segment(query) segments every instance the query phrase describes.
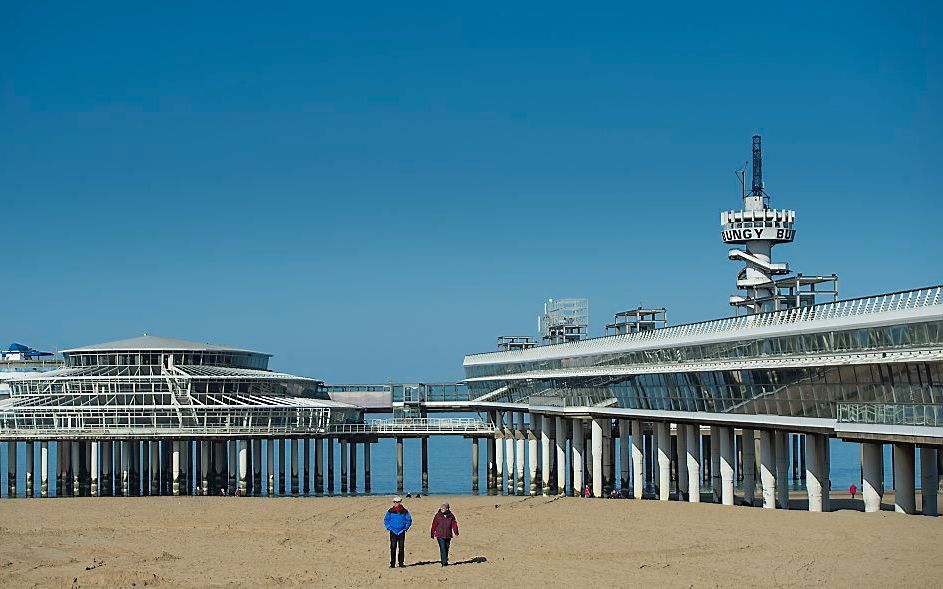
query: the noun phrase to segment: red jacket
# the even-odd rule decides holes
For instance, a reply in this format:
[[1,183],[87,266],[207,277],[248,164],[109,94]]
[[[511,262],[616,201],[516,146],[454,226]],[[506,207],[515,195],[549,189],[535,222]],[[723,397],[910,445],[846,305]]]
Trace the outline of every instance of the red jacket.
[[459,532],[456,520],[451,511],[443,512],[439,510],[436,514],[432,523],[431,533],[431,537],[436,538],[451,538],[460,534]]

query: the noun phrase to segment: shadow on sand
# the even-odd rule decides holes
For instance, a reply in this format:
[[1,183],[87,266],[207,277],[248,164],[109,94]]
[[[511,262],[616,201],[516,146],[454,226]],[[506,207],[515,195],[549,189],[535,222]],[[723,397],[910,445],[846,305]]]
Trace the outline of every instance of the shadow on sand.
[[[478,564],[487,562],[487,558],[481,556],[461,561],[451,562],[448,566],[453,566],[471,564]],[[433,561],[420,561],[406,565],[410,567],[432,565],[439,565],[440,561],[437,560]]]

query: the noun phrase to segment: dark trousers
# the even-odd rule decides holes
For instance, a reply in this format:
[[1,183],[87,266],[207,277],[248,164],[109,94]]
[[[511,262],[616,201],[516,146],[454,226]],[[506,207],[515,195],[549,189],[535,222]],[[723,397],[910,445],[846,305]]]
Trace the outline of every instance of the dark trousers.
[[[397,563],[403,566],[405,555],[405,532],[397,534],[390,532],[390,562],[391,566]],[[397,545],[399,550],[398,561],[397,558]]]
[[442,565],[448,565],[448,555],[451,538],[437,538],[438,543],[440,552],[440,561]]

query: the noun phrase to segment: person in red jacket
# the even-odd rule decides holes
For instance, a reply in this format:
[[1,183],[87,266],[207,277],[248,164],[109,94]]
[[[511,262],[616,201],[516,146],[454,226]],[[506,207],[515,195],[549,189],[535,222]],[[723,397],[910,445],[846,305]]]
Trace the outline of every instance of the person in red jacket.
[[459,536],[459,531],[455,517],[450,510],[450,505],[444,502],[436,514],[432,523],[431,533],[431,537],[437,540],[440,551],[440,562],[443,567],[448,565],[448,554],[451,540],[453,536]]
[[857,492],[857,487],[855,484],[851,484],[849,488],[849,490],[852,499],[855,499],[855,496]]

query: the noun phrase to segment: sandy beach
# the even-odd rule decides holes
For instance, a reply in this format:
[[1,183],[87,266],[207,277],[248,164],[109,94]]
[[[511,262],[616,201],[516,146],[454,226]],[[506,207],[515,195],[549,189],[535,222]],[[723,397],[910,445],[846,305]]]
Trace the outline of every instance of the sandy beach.
[[415,522],[407,540],[407,568],[388,569],[388,538],[381,521],[389,500],[381,497],[295,499],[187,498],[104,498],[45,500],[3,500],[0,504],[0,587],[266,587],[433,586],[445,581],[462,587],[617,586],[717,587],[726,586],[934,587],[943,575],[943,519],[888,513],[866,514],[849,510],[823,514],[648,501],[494,497],[449,497],[462,533],[453,543],[452,567],[439,567],[435,542],[429,538],[431,519],[443,497],[406,499]]

